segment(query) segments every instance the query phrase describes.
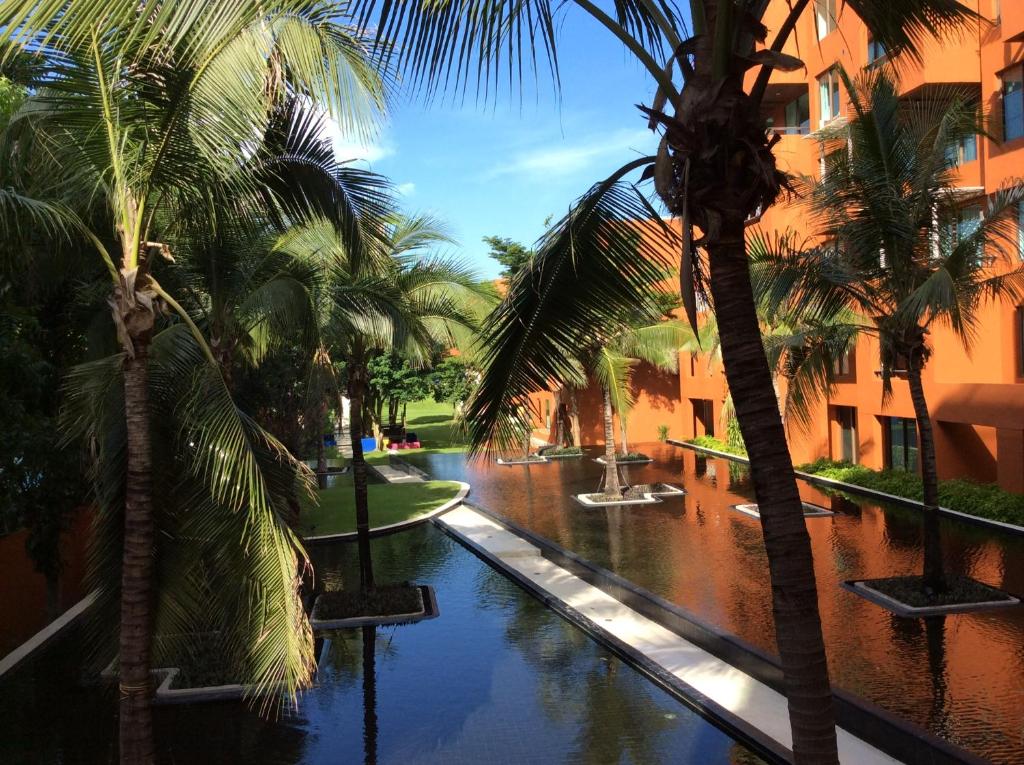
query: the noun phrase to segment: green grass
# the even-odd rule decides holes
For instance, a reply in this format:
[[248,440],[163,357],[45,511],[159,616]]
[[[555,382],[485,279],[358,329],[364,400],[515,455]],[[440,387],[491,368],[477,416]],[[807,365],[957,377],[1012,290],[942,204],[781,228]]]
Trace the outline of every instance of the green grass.
[[[981,484],[961,479],[940,480],[939,493],[939,505],[968,514],[1024,526],[1024,496],[1005,491],[992,484]],[[812,463],[797,466],[797,470],[914,500],[921,501],[923,497],[922,481],[918,475],[904,471],[883,470],[877,471],[864,466],[830,460],[822,458]]]
[[704,435],[698,437],[686,440],[686,443],[742,457],[747,457],[746,451],[737,446],[733,446],[715,437]]
[[[371,529],[412,519],[434,509],[455,496],[459,489],[459,484],[451,481],[429,481],[421,483],[382,484],[369,484],[368,491]],[[336,483],[329,488],[316,492],[319,504],[307,499],[303,501],[299,522],[299,535],[308,536],[355,532],[354,492],[351,475],[344,475],[335,478]]]
[[453,408],[450,404],[434,402],[432,399],[408,404],[406,423],[406,430],[414,432],[419,438],[422,448],[413,450],[399,450],[398,455],[429,452],[444,453],[462,452],[468,450],[468,440],[466,435],[455,422]]

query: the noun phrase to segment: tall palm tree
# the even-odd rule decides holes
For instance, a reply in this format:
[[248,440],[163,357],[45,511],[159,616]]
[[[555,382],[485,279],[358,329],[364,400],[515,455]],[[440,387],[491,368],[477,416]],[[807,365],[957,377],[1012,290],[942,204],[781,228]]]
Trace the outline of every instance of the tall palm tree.
[[[488,2],[356,0],[363,22],[374,23],[392,58],[429,97],[443,87],[459,88],[475,78],[480,93],[495,93],[501,77],[512,79],[545,57],[557,83],[559,13],[576,10],[592,18],[619,40],[644,68],[657,88],[650,108],[644,110],[650,126],[663,136],[657,155],[628,163],[578,202],[576,217],[594,210],[594,195],[605,196],[608,220],[626,221],[636,205],[608,206],[629,196],[616,182],[637,170],[654,180],[658,196],[681,223],[682,237],[660,236],[665,252],[681,252],[681,293],[690,323],[696,325],[696,295],[705,285],[723,332],[723,363],[750,456],[772,582],[774,614],[792,726],[795,758],[800,762],[836,762],[837,754],[830,686],[818,612],[812,556],[793,469],[761,339],[749,277],[744,238],[744,222],[757,210],[771,207],[788,180],[777,168],[761,107],[772,70],[798,68],[802,62],[782,52],[802,15],[813,11],[810,0],[790,2],[778,30],[768,30],[763,23],[771,0],[689,0],[687,17],[676,4],[657,0],[620,0],[608,11],[589,0]],[[918,56],[923,38],[979,20],[976,13],[958,0],[846,0],[844,7],[864,21],[870,33],[890,54]],[[628,278],[611,291],[603,308],[612,312],[637,300]],[[598,247],[586,255],[613,263],[616,257]],[[522,333],[548,331],[548,325],[523,326]],[[565,296],[591,299],[584,291],[571,290]],[[536,379],[522,379],[528,388],[545,384]],[[706,265],[696,256],[697,247],[705,251]],[[492,416],[486,430],[501,420]]]
[[[163,311],[176,312],[208,353],[206,340],[183,308],[156,278],[160,259],[172,257],[176,242],[167,236],[172,227],[161,223],[202,200],[199,191],[212,182],[233,185],[241,195],[255,191],[238,169],[287,96],[296,95],[318,104],[345,126],[366,129],[383,104],[384,87],[359,36],[337,22],[337,16],[319,2],[274,1],[267,3],[235,3],[211,15],[198,3],[8,3],[0,11],[0,41],[39,52],[44,63],[35,94],[22,109],[26,124],[39,132],[41,146],[61,159],[69,197],[75,192],[104,210],[110,229],[80,226],[109,272],[111,316],[124,354],[117,359],[123,374],[127,485],[123,498],[124,520],[120,647],[120,733],[122,762],[151,762],[153,755],[149,678],[154,566],[154,472],[149,369],[151,348]],[[266,505],[257,485],[242,479],[249,467],[243,462],[208,464],[207,470],[223,472],[227,484],[249,487],[251,506]],[[272,198],[279,189],[269,184],[262,190]]]
[[345,246],[333,227],[321,225],[302,227],[289,234],[278,248],[319,261],[327,270],[329,317],[317,347],[322,358],[344,359],[347,378],[357,536],[359,548],[361,590],[372,590],[375,586],[369,540],[369,510],[367,488],[367,469],[362,446],[364,431],[364,405],[368,384],[368,363],[374,354],[399,351],[414,364],[427,364],[436,347],[467,349],[476,341],[478,321],[492,303],[494,293],[469,270],[453,260],[428,254],[433,245],[452,241],[440,226],[429,217],[407,218],[393,215],[383,228],[380,238],[368,246]]
[[[754,239],[753,251],[757,280],[772,299],[813,323],[813,331],[792,345],[791,365],[827,385],[836,355],[859,334],[877,337],[881,350],[883,397],[891,396],[893,377],[907,379],[919,434],[924,500],[924,564],[922,586],[926,591],[943,592],[947,586],[940,542],[937,471],[933,431],[921,375],[932,353],[927,338],[933,326],[946,326],[968,347],[977,332],[978,313],[985,301],[997,298],[1019,299],[1024,292],[1024,266],[1005,267],[1018,246],[1015,215],[1024,198],[1024,185],[1008,186],[987,197],[957,193],[956,168],[948,148],[985,131],[977,99],[951,91],[945,99],[909,102],[900,99],[894,72],[876,69],[852,78],[841,70],[856,116],[849,124],[820,134],[827,156],[826,173],[812,186],[808,199],[826,244],[803,249],[792,236]],[[852,321],[858,314],[870,320]]]

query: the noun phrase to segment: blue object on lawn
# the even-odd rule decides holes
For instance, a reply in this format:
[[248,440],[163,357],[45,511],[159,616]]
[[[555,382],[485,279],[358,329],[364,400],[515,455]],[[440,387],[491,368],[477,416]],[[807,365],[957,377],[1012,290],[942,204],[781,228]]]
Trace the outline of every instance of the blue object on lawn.
[[332,434],[324,434],[324,447],[333,447],[337,446],[337,442],[335,436]]
[[364,452],[370,452],[376,450],[377,444],[376,439],[372,437],[365,437],[361,439],[362,448]]

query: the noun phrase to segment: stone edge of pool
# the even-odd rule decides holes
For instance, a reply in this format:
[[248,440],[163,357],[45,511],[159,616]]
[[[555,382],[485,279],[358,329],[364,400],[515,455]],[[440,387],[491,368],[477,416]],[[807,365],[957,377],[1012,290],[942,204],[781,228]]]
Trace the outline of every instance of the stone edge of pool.
[[[871,499],[919,510],[923,509],[923,502],[832,479],[801,471],[795,470],[796,477],[808,483],[839,490]],[[995,520],[965,513],[947,507],[939,507],[940,514],[950,518],[1019,536],[1024,536],[1024,526]],[[726,459],[749,466],[749,459],[717,450],[673,439],[666,439],[669,444],[719,458]]]

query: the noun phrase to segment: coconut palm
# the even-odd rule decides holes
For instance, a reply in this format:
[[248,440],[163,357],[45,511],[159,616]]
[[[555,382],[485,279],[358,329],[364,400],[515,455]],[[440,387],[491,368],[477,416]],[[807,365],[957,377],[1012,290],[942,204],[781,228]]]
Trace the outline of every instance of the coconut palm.
[[[948,148],[985,131],[976,99],[954,91],[932,101],[901,101],[895,74],[877,69],[853,78],[841,71],[856,115],[850,123],[819,135],[827,153],[826,173],[810,189],[809,201],[825,243],[804,249],[791,234],[753,240],[757,277],[773,300],[813,322],[812,332],[792,343],[791,366],[811,370],[819,391],[826,387],[835,357],[857,334],[877,337],[881,350],[883,397],[891,395],[894,376],[907,379],[919,434],[924,500],[924,566],[922,584],[927,591],[942,592],[947,587],[940,542],[938,507],[938,482],[933,431],[921,375],[932,353],[927,338],[933,326],[949,327],[968,348],[977,333],[979,310],[986,300],[1000,298],[1018,299],[1024,292],[1024,266],[1005,267],[1018,246],[1015,216],[1024,195],[1024,185],[1006,187],[991,195],[962,194],[955,188],[957,171]],[[857,315],[871,320],[853,321]]]
[[[165,311],[177,312],[199,346],[209,351],[206,340],[179,303],[156,279],[161,258],[173,258],[176,242],[168,236],[176,213],[203,202],[202,191],[212,182],[234,187],[241,196],[259,192],[275,198],[282,188],[272,182],[254,190],[250,175],[238,171],[288,98],[297,96],[327,110],[341,125],[366,130],[383,104],[384,88],[361,40],[319,2],[286,2],[236,3],[212,15],[199,3],[9,3],[0,10],[0,41],[39,52],[44,63],[35,89],[11,127],[33,131],[38,146],[56,156],[64,171],[65,193],[102,210],[109,227],[80,226],[109,272],[111,314],[123,352],[116,364],[124,382],[123,413],[126,427],[123,561],[121,593],[120,669],[121,755],[123,762],[149,762],[153,758],[149,690],[155,527],[149,352]],[[204,468],[223,476],[223,485],[247,487],[246,498],[224,488],[237,507],[268,508],[263,483],[254,479],[252,456],[239,441]],[[308,681],[307,649],[301,639],[287,638],[293,652],[276,667],[277,674],[291,674],[291,689]],[[282,576],[294,577],[287,563],[288,538],[280,535],[275,543]],[[211,395],[205,402],[228,406],[230,399]]]
[[[474,79],[480,93],[496,93],[501,78],[515,79],[531,66],[546,61],[557,83],[559,15],[577,11],[590,17],[619,40],[650,75],[657,91],[645,116],[663,138],[656,156],[631,161],[579,201],[572,215],[579,226],[593,226],[585,217],[599,211],[607,223],[622,222],[641,210],[631,191],[617,182],[634,171],[654,180],[658,196],[681,221],[682,237],[653,230],[662,242],[661,253],[681,252],[681,291],[688,318],[696,325],[696,295],[706,286],[723,332],[723,363],[750,456],[772,582],[774,611],[797,762],[835,762],[837,758],[831,695],[817,603],[812,558],[797,487],[761,339],[749,277],[744,238],[744,222],[757,210],[771,207],[788,181],[777,168],[761,107],[772,70],[800,68],[800,61],[782,52],[802,15],[813,11],[811,0],[790,2],[778,29],[768,30],[763,23],[771,0],[689,0],[687,17],[676,4],[654,0],[621,0],[608,11],[590,0],[487,2],[356,0],[363,22],[377,27],[379,40],[387,40],[390,57],[429,98],[443,88],[460,88]],[[958,0],[847,0],[844,7],[864,21],[873,39],[883,44],[891,56],[918,56],[924,38],[979,20],[976,13]],[[636,286],[628,277],[607,290],[598,314],[612,313],[637,301]],[[517,378],[526,387],[507,389],[514,397],[550,384],[533,376],[540,368]],[[491,412],[476,434],[487,439],[505,419]],[[597,247],[577,252],[618,265],[617,255]],[[523,322],[519,334],[550,333],[554,325]],[[588,292],[574,287],[559,298],[592,300]],[[495,330],[510,351],[513,345],[511,323],[506,331]],[[560,321],[565,332],[587,330]],[[697,257],[698,248],[706,254],[706,264]]]
[[591,374],[601,387],[605,446],[605,466],[604,493],[619,494],[622,488],[619,484],[613,422],[613,413],[619,416],[621,455],[628,455],[626,422],[635,402],[633,391],[633,372],[637,364],[644,361],[658,369],[671,372],[677,370],[679,351],[691,333],[685,323],[652,314],[635,317],[616,330],[611,330],[600,347],[593,351],[588,366]]
[[374,246],[346,247],[333,227],[322,225],[297,228],[278,245],[278,249],[319,261],[328,272],[328,317],[317,345],[319,358],[345,360],[352,452],[352,465],[360,564],[360,587],[365,591],[375,588],[369,540],[369,510],[367,492],[367,469],[362,446],[366,418],[364,408],[368,385],[368,363],[375,354],[399,352],[413,364],[426,365],[437,347],[467,350],[476,340],[477,322],[493,302],[493,292],[470,271],[451,259],[428,254],[434,245],[451,239],[431,218],[393,216]]

